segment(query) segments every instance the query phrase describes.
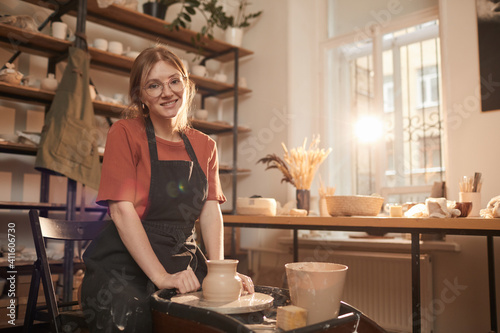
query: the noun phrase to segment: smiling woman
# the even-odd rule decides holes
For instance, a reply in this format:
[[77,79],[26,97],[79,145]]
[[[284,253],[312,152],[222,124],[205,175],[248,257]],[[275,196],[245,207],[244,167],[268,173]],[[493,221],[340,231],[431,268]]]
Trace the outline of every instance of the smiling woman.
[[[84,255],[86,273],[82,285],[82,305],[92,332],[111,331],[147,333],[152,331],[149,303],[150,295],[158,289],[174,289],[179,293],[193,292],[199,289],[207,273],[207,260],[223,260],[223,234],[220,204],[226,200],[220,186],[216,146],[214,140],[202,133],[189,127],[187,116],[194,93],[194,87],[181,60],[164,46],[158,45],[143,51],[136,59],[132,67],[129,90],[131,103],[128,119],[119,120],[110,128],[107,139],[97,203],[108,207],[113,221],[90,245]],[[199,220],[206,250],[204,254],[197,245],[193,232],[195,220]],[[243,285],[250,293],[254,291],[251,279],[240,274]],[[127,281],[126,285],[117,285],[117,277]]]

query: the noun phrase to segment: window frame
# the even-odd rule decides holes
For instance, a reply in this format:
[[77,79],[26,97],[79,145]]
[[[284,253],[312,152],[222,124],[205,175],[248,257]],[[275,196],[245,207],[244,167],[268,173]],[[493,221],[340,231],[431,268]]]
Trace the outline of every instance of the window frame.
[[[320,44],[320,106],[327,119],[333,119],[330,109],[332,103],[329,99],[328,92],[333,88],[328,76],[333,71],[331,61],[328,56],[329,52],[335,52],[336,49],[360,40],[361,36],[372,39],[374,49],[379,47],[379,54],[372,52],[374,59],[374,94],[380,96],[375,102],[377,109],[382,112],[392,112],[385,109],[383,97],[384,88],[384,79],[382,65],[383,35],[434,20],[439,20],[439,11],[437,6],[425,10],[411,14],[399,19],[394,20],[383,25],[372,25],[364,31],[358,31],[343,35],[330,38]],[[429,192],[433,185],[417,186],[383,187],[382,180],[386,173],[385,162],[385,140],[379,140],[375,153],[383,158],[375,158],[375,183],[374,192],[379,193],[385,197],[392,193],[409,193],[414,190],[422,192]],[[352,176],[352,167],[348,170],[342,169],[342,177],[336,177],[329,174],[322,174],[323,179],[327,179],[330,184],[336,184],[340,194],[354,194],[355,181]],[[328,170],[339,170],[338,163],[339,158],[349,159],[345,155],[347,148],[335,155],[335,148],[332,156],[326,162]],[[328,134],[336,129],[326,128],[322,131],[326,134],[328,142],[334,142],[341,135]],[[352,166],[351,160],[341,164]],[[341,76],[346,73],[336,73]],[[446,164],[446,159],[442,162]],[[440,36],[439,29],[437,33]]]

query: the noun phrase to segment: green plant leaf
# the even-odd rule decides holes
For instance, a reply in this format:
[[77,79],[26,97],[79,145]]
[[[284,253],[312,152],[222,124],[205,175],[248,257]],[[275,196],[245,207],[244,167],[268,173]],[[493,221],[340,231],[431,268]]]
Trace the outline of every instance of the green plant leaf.
[[196,13],[195,9],[192,7],[189,6],[185,7],[185,8],[188,14],[193,15],[197,14]]

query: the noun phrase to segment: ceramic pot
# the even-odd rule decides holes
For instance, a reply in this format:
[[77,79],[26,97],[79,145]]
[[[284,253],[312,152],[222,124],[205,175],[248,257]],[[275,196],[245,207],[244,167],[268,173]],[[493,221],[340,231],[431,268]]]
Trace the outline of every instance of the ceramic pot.
[[192,68],[192,74],[196,76],[205,77],[207,74],[207,70],[205,66],[201,65],[194,65]]
[[164,4],[156,2],[147,2],[143,4],[143,13],[146,14],[150,15],[163,20],[165,19],[166,14],[168,6]]
[[225,38],[226,42],[235,46],[240,47],[241,47],[242,43],[243,34],[243,30],[244,29],[240,28],[231,27],[226,30],[225,34]]
[[308,313],[307,318],[307,325],[312,325],[330,319],[337,318],[338,315],[348,267],[344,265],[334,263],[312,262],[298,262],[285,264],[286,273],[290,294],[292,304],[306,309]]
[[226,260],[207,260],[208,269],[208,273],[202,284],[203,298],[208,301],[215,302],[231,302],[239,299],[242,288],[241,280],[237,275],[236,269],[237,269],[238,260]]
[[51,91],[56,91],[58,86],[58,82],[55,78],[55,77],[53,73],[49,73],[48,76],[41,81],[41,89]]

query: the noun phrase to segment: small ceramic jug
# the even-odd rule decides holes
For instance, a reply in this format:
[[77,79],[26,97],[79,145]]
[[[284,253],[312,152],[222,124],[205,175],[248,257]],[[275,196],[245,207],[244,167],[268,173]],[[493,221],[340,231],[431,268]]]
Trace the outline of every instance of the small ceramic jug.
[[41,81],[41,87],[43,90],[56,91],[58,86],[58,82],[55,78],[55,77],[53,73],[49,73],[48,76]]
[[238,260],[226,260],[207,260],[208,269],[208,273],[202,283],[203,297],[205,300],[213,302],[230,302],[239,299],[242,288],[242,283],[236,272]]

